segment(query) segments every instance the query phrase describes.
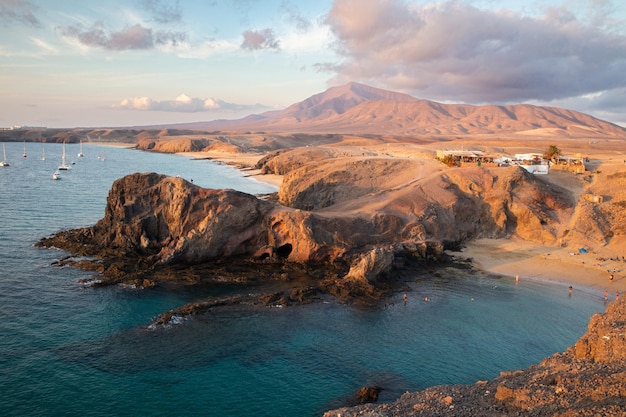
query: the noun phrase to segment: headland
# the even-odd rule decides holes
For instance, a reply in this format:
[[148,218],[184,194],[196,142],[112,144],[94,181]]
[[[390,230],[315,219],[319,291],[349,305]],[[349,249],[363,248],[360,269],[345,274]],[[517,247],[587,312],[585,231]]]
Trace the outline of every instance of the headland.
[[[537,279],[562,283],[565,290],[595,292],[611,301],[626,292],[626,129],[564,110],[526,106],[495,106],[446,108],[432,105],[439,113],[417,120],[407,111],[425,106],[423,102],[390,103],[382,98],[375,108],[389,116],[368,131],[359,106],[373,107],[369,101],[338,112],[339,90],[330,95],[323,110],[323,96],[284,111],[281,118],[256,118],[253,125],[214,131],[186,131],[164,128],[126,132],[125,142],[145,151],[179,153],[230,164],[259,179],[281,185],[277,193],[267,196],[252,196],[227,190],[205,190],[184,180],[151,173],[138,173],[119,179],[111,188],[104,217],[92,227],[61,232],[40,242],[41,246],[56,246],[79,257],[63,259],[63,263],[101,272],[101,285],[124,283],[146,288],[158,285],[197,285],[220,281],[247,283],[250,278],[267,285],[267,292],[253,299],[209,300],[164,313],[156,322],[167,322],[172,316],[200,314],[225,303],[284,305],[315,301],[330,295],[343,302],[378,302],[403,287],[395,277],[415,268],[435,268],[439,262],[460,262],[517,279]],[[120,131],[87,133],[114,142],[125,135]],[[311,118],[306,125],[299,111],[307,106]],[[456,405],[455,394],[445,396],[445,406]],[[505,389],[498,386],[502,399],[515,398]],[[572,391],[557,380],[546,385]],[[444,113],[452,119],[446,126],[438,124]],[[566,356],[554,366],[561,368],[572,359]],[[398,117],[394,104],[408,112]],[[599,368],[589,368],[592,375],[603,375]],[[355,103],[354,95],[345,103]]]

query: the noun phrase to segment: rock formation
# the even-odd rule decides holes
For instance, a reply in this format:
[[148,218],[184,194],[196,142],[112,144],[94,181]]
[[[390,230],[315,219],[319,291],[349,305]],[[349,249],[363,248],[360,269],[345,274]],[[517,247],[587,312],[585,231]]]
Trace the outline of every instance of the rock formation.
[[576,344],[563,353],[558,353],[524,370],[503,372],[492,381],[480,381],[472,385],[435,386],[420,392],[406,393],[393,403],[379,405],[369,404],[325,412],[324,417],[354,417],[358,416],[397,417],[413,416],[417,417],[452,416],[522,416],[526,417],[567,416],[625,416],[626,409],[626,300],[622,299],[611,303],[604,314],[596,314],[591,318],[588,330]]
[[[151,173],[130,175],[116,181],[110,190],[104,217],[92,227],[65,231],[41,241],[42,246],[56,246],[78,255],[96,257],[95,261],[65,261],[74,265],[103,272],[103,283],[129,282],[152,285],[161,280],[176,281],[174,274],[158,274],[165,266],[181,269],[196,265],[209,266],[228,262],[249,267],[248,273],[263,270],[271,277],[277,265],[298,265],[303,272],[314,269],[325,271],[314,278],[324,291],[346,299],[352,296],[376,296],[389,272],[407,262],[441,256],[446,243],[459,243],[474,237],[500,237],[517,235],[529,240],[555,241],[556,225],[564,212],[571,211],[573,202],[559,188],[542,182],[520,168],[425,169],[420,161],[371,158],[359,162],[349,158],[332,158],[317,164],[305,164],[289,172],[279,193],[279,204],[236,191],[204,189],[182,179]],[[186,277],[179,273],[179,281],[203,279]]]

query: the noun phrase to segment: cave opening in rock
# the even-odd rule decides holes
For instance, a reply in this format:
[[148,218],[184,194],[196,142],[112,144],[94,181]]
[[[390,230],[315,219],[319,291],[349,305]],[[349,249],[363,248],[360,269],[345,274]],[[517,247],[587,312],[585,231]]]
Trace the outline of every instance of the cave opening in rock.
[[283,245],[282,245],[275,250],[275,255],[280,258],[286,258],[289,256],[293,249],[292,244],[288,243]]

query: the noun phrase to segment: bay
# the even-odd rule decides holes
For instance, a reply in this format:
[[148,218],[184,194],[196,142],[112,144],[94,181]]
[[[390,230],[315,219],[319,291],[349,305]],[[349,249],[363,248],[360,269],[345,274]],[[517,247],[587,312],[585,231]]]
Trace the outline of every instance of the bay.
[[[83,144],[84,158],[77,158],[78,144],[66,145],[68,160],[76,162],[55,182],[51,176],[61,161],[61,144],[26,143],[28,158],[22,158],[23,143],[6,143],[7,158],[12,165],[0,169],[0,413],[5,416],[43,415],[48,416],[174,416],[315,416],[342,403],[361,386],[375,384],[384,388],[380,400],[390,401],[405,392],[439,384],[468,383],[497,376],[500,371],[523,368],[573,344],[585,331],[591,313],[605,310],[600,295],[576,289],[571,297],[563,286],[521,280],[517,285],[511,279],[449,267],[427,275],[416,274],[407,278],[408,303],[398,294],[378,308],[362,309],[331,302],[283,308],[244,309],[227,308],[207,316],[166,328],[152,329],[147,325],[159,313],[213,293],[219,295],[237,288],[210,288],[199,294],[194,290],[137,290],[119,287],[93,288],[78,284],[79,280],[94,277],[90,272],[52,265],[64,252],[33,247],[36,241],[59,230],[92,225],[103,216],[107,194],[114,180],[132,172],[154,172],[182,176],[204,187],[236,189],[254,194],[272,193],[276,188],[245,176],[237,169],[205,160],[112,147]],[[45,150],[46,161],[39,160]]]

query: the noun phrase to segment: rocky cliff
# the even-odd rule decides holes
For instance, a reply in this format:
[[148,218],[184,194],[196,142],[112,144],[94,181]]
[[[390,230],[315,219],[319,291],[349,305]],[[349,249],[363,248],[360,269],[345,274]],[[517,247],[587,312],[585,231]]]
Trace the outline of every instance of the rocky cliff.
[[481,381],[469,386],[435,386],[420,392],[406,393],[393,403],[377,405],[368,404],[355,407],[338,409],[325,413],[323,417],[379,417],[490,416],[560,417],[571,416],[626,416],[626,300],[622,299],[610,304],[604,314],[597,314],[592,317],[587,331],[575,345],[563,353],[558,353],[524,370],[502,372],[500,376],[491,381]]
[[270,280],[275,274],[275,266],[289,264],[300,268],[303,273],[316,269],[314,281],[319,281],[324,291],[345,298],[351,295],[374,294],[391,270],[409,262],[440,257],[447,243],[457,244],[474,237],[502,237],[516,234],[527,239],[556,240],[556,225],[563,213],[572,209],[572,203],[560,189],[541,182],[521,168],[444,170],[425,170],[415,161],[371,158],[363,161],[335,158],[331,161],[301,167],[288,174],[279,194],[279,203],[268,201],[238,191],[204,189],[182,179],[151,173],[129,175],[116,181],[109,192],[104,217],[92,227],[61,232],[40,242],[44,246],[56,246],[77,255],[95,257],[94,261],[69,259],[64,262],[102,272],[104,282],[115,283],[149,279],[150,286],[162,280],[174,281],[190,279],[180,272],[159,274],[165,267],[181,269],[202,265],[204,269],[227,263],[248,267],[238,275],[256,274],[263,269]]

